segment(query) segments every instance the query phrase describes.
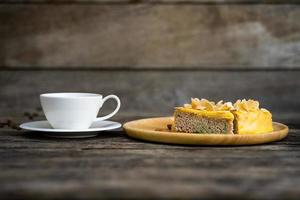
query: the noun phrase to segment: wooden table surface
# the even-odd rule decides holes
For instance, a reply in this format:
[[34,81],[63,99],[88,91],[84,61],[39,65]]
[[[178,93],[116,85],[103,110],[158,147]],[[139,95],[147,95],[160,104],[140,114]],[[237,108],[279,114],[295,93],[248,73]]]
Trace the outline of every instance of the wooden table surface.
[[[107,132],[102,132],[96,137],[85,139],[56,139],[44,137],[39,133],[16,130],[4,125],[0,130],[0,197],[7,199],[29,199],[33,198],[44,199],[51,199],[72,198],[76,199],[95,198],[177,198],[187,199],[192,198],[211,198],[228,197],[238,199],[281,199],[285,198],[298,199],[300,195],[300,127],[292,127],[287,138],[279,142],[263,145],[231,147],[210,146],[186,146],[159,144],[140,141],[127,137],[122,130]],[[117,119],[124,122],[134,118]]]

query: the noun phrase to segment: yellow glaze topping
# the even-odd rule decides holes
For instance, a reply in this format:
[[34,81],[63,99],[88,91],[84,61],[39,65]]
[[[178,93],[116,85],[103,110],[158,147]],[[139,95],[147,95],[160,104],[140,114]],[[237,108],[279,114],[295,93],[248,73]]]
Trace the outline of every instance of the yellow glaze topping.
[[175,109],[178,111],[189,113],[192,113],[197,115],[206,117],[217,118],[233,120],[234,119],[234,115],[229,111],[215,111],[199,110],[194,109],[190,108],[178,107]]

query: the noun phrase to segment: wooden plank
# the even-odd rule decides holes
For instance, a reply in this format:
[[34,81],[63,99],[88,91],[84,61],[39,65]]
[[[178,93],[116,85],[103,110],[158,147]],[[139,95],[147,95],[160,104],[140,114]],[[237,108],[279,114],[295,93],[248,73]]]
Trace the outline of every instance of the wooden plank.
[[[300,108],[299,96],[300,80],[300,71],[167,71],[169,70],[161,71],[129,71],[117,70],[113,71],[73,70],[72,71],[48,70],[32,71],[28,70],[8,71],[2,70],[0,73],[0,107],[1,113],[0,117],[22,117],[25,112],[38,112],[41,118],[43,116],[40,109],[39,94],[50,92],[87,92],[102,93],[103,95],[116,94],[121,98],[122,104],[121,110],[115,119],[122,116],[137,116],[141,117],[158,116],[167,116],[172,114],[174,107],[189,101],[190,97],[208,98],[217,101],[221,99],[229,101],[233,101],[239,98],[252,98],[257,99],[261,102],[261,106],[271,110],[273,113],[274,120],[291,124],[299,124],[300,117],[298,111]],[[108,102],[103,108],[103,114],[113,109],[113,102]]]
[[282,199],[282,198],[297,199],[300,194],[298,188],[293,186],[300,184],[299,157],[300,129],[293,129],[286,140],[268,145],[237,147],[180,146],[144,143],[127,138],[120,132],[115,132],[109,137],[110,132],[95,138],[78,140],[68,140],[48,139],[32,133],[28,135],[14,131],[0,131],[0,140],[6,144],[0,147],[0,186],[0,196],[6,199],[47,199],[74,198],[78,199],[95,198],[138,198],[162,198],[167,199],[182,198],[186,199],[205,198]]
[[87,4],[141,4],[284,4],[299,3],[299,0],[2,0],[0,3],[4,4],[9,3],[35,3],[56,4],[68,4],[72,3]]
[[192,68],[196,69],[203,68],[225,69],[232,68],[244,69],[263,68],[279,68],[283,69],[292,68],[299,68],[300,36],[300,25],[297,21],[300,17],[300,5],[269,5],[265,4],[251,5],[161,5],[136,4],[112,5],[77,5],[56,5],[52,4],[38,5],[22,5],[2,4],[0,8],[0,66],[12,68],[82,68],[131,68],[135,69],[154,68],[182,69]]

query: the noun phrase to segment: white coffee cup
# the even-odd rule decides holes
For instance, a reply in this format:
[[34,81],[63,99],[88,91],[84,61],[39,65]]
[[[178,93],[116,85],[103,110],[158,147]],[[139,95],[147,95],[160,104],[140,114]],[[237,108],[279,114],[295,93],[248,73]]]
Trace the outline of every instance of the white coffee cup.
[[[117,113],[120,107],[121,103],[119,98],[115,95],[109,95],[103,98],[103,96],[99,94],[85,93],[48,93],[46,94],[41,94],[40,97],[42,108],[47,119],[51,126],[56,129],[64,129],[79,130],[88,129],[94,121],[102,121],[112,117]],[[117,101],[117,106],[113,112],[105,116],[97,118],[97,115],[104,102],[109,99],[113,99]]]

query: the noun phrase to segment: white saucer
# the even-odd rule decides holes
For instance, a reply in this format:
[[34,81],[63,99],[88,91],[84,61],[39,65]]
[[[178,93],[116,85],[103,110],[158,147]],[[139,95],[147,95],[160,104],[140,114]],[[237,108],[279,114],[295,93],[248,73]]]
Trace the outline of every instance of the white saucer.
[[20,125],[20,128],[27,130],[34,131],[45,132],[45,135],[50,137],[69,138],[79,138],[92,137],[97,135],[97,132],[102,131],[110,130],[120,128],[122,125],[120,123],[111,121],[103,121],[93,122],[93,123],[89,129],[81,130],[58,129],[56,129],[52,128],[48,121],[33,121],[35,122],[30,122],[24,123]]

